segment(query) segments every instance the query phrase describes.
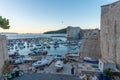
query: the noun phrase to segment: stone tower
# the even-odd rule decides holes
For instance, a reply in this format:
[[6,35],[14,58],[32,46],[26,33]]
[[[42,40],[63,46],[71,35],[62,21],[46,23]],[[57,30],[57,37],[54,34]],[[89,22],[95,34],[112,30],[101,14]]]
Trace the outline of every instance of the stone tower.
[[68,26],[67,29],[67,37],[68,39],[72,39],[73,41],[73,39],[78,40],[80,39],[80,35],[81,31],[80,27],[76,27]]
[[116,1],[118,2],[114,2],[114,3],[102,6],[101,7],[101,34],[100,32],[101,41],[100,39],[101,44],[101,48],[102,58],[107,58],[111,59],[117,63],[120,68],[120,1]]
[[80,53],[81,57],[90,57],[94,59],[99,59],[101,57],[100,53],[101,55],[100,50],[100,30],[98,29],[93,29],[89,30],[86,30],[86,32],[84,32],[83,40],[82,44],[80,48]]

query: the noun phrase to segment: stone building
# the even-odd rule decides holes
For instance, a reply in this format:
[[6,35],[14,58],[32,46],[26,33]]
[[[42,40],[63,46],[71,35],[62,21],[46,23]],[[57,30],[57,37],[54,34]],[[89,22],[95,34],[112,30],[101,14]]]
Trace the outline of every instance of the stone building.
[[120,69],[120,1],[116,1],[118,2],[115,2],[111,4],[101,6],[101,34],[100,32],[101,41],[100,39],[101,45],[101,50],[102,58],[108,58],[114,61],[116,62],[114,63],[118,63],[117,64]]
[[1,35],[0,36],[0,77],[2,75],[3,67],[6,61],[8,61],[8,56],[7,46],[6,42],[7,44],[6,37],[7,36]]
[[80,27],[76,27],[68,26],[67,29],[67,38],[70,39],[80,39],[80,34],[81,32]]
[[98,29],[89,29],[88,31],[87,29],[84,33],[83,40],[82,44],[80,48],[80,54],[82,58],[85,57],[90,57],[94,59],[99,59],[101,55],[99,54],[101,54],[100,51],[100,30]]

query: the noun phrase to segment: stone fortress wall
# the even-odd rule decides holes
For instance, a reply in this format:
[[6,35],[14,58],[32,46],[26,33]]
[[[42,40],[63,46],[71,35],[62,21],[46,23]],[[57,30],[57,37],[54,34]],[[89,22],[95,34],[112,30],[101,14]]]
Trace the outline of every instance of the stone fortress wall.
[[8,61],[8,57],[7,44],[6,36],[2,35],[0,35],[0,77],[2,74],[3,68],[6,60],[7,61]]
[[67,38],[70,39],[80,39],[80,34],[81,30],[80,27],[76,27],[68,26],[67,29]]
[[110,4],[102,6],[101,7],[101,31],[100,35],[101,39],[100,38],[101,46],[101,52],[102,58],[106,58],[111,59],[116,62],[120,69],[120,1],[117,1],[117,2]]
[[85,57],[90,57],[94,59],[99,59],[101,55],[99,54],[101,54],[100,51],[100,30],[98,29],[92,29],[88,30],[84,33],[83,40],[82,44],[80,48],[80,54],[82,58]]

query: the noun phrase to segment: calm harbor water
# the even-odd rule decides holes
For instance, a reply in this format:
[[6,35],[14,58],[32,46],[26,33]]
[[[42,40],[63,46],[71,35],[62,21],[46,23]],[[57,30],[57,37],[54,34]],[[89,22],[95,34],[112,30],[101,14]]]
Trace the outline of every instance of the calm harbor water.
[[[6,35],[8,39],[16,39],[29,38],[34,38],[47,37],[58,36],[66,36],[66,34],[4,34]],[[55,37],[57,38],[59,37]]]
[[[59,45],[59,47],[55,48],[53,46],[52,44],[50,49],[46,48],[44,50],[48,51],[49,56],[50,55],[59,54],[69,53],[74,52],[79,52],[79,50],[80,48],[76,46],[69,46]],[[25,48],[21,50],[19,48],[19,53],[22,55],[28,55],[28,53],[31,53],[30,48],[26,48],[28,47]],[[77,47],[75,50],[74,47]],[[15,50],[15,49],[14,48],[14,50]]]
[[[8,34],[6,35],[8,39],[16,39],[29,38],[34,38],[47,37],[55,39],[60,39],[64,41],[68,40],[65,38],[67,37],[57,37],[58,36],[64,36],[67,34]],[[79,52],[80,50],[80,46],[76,45],[67,45],[67,46],[63,44],[60,44],[59,47],[55,48],[54,49],[53,45],[49,45],[52,47],[50,49],[46,48],[44,49],[48,51],[48,54],[62,54],[70,52]],[[30,53],[30,48],[25,47],[24,49],[20,50],[19,51],[21,55],[28,55],[26,54]],[[51,37],[53,36],[57,36],[55,37]],[[15,50],[15,49],[16,48],[12,49]],[[25,43],[24,45],[26,46]]]

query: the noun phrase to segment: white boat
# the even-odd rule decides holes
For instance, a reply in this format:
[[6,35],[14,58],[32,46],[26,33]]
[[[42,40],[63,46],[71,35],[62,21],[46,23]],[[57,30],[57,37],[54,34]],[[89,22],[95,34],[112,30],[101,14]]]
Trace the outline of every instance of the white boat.
[[25,62],[23,59],[24,58],[19,58],[15,60],[15,64],[21,64]]
[[40,60],[42,61],[38,61],[32,64],[32,66],[37,67],[39,67],[47,65],[48,61],[46,60]]
[[37,67],[48,65],[50,65],[52,63],[53,59],[54,58],[47,58],[40,60],[32,64],[32,66]]
[[84,59],[82,59],[86,62],[98,64],[98,60],[93,59],[89,57],[84,57]]
[[79,57],[79,54],[71,53],[73,54],[68,54],[68,57]]
[[35,61],[35,59],[31,59],[33,58],[26,56],[28,57],[24,57],[23,59],[25,62],[34,61]]
[[48,57],[47,59],[46,57],[47,63],[47,65],[50,65],[54,59],[53,57]]
[[11,56],[15,56],[15,53],[13,52],[8,52],[8,55]]
[[62,69],[63,67],[63,61],[59,61],[61,60],[57,61],[56,60],[55,67],[58,69]]

